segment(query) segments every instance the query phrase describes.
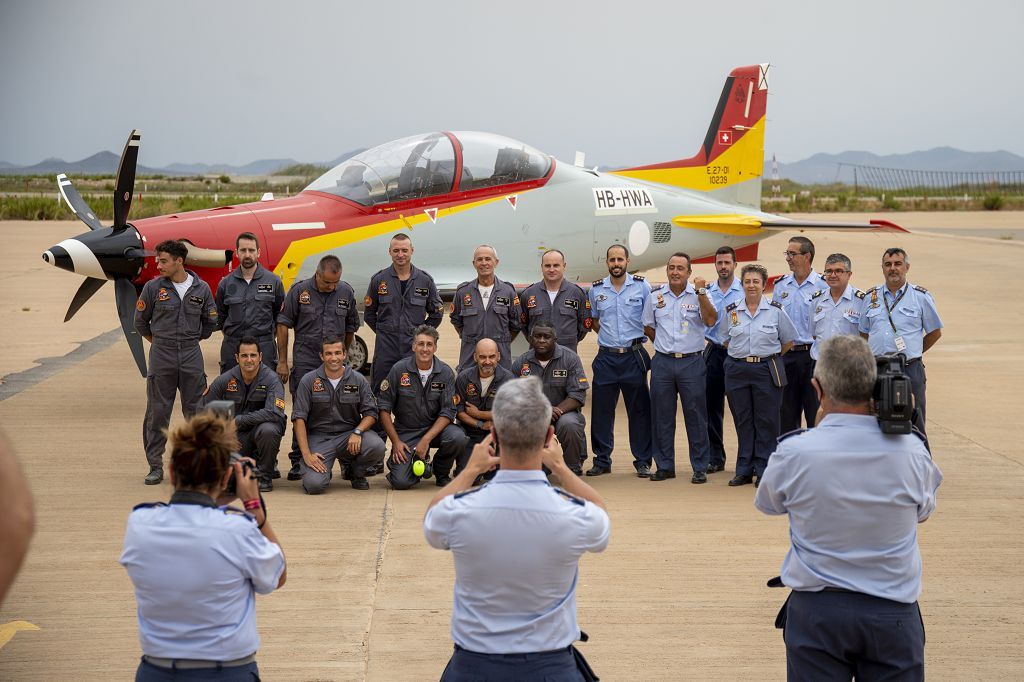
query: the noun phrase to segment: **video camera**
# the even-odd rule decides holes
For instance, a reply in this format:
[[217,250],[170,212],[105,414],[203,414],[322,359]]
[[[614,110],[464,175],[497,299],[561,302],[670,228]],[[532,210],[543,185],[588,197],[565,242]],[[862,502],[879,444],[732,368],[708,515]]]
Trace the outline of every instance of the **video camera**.
[[[206,405],[205,409],[217,416],[233,421],[235,416],[234,412],[235,408],[235,402],[228,400],[219,400],[210,402]],[[248,459],[243,459],[239,452],[231,452],[229,458],[229,467],[233,469],[234,463],[240,460],[242,461],[243,472],[248,472],[253,471],[253,467]],[[232,495],[237,495],[237,485],[234,474],[232,473],[223,494]]]
[[873,391],[874,409],[882,432],[888,434],[911,434],[913,408],[911,382],[906,373],[907,359],[903,353],[877,356],[877,377]]

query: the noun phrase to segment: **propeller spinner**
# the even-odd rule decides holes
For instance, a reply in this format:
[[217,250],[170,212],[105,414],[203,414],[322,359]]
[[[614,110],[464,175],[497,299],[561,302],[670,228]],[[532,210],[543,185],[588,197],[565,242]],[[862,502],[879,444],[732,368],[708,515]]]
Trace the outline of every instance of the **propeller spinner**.
[[65,174],[57,175],[59,191],[72,212],[89,227],[90,231],[58,243],[42,254],[43,260],[59,268],[85,276],[85,280],[72,300],[65,318],[66,323],[109,279],[114,281],[116,306],[121,325],[136,363],[142,375],[146,376],[146,361],[141,337],[134,328],[134,312],[138,293],[132,281],[141,272],[146,254],[138,232],[127,221],[132,199],[140,138],[139,130],[133,130],[126,144],[119,163],[113,200],[114,224],[108,228],[103,225]]

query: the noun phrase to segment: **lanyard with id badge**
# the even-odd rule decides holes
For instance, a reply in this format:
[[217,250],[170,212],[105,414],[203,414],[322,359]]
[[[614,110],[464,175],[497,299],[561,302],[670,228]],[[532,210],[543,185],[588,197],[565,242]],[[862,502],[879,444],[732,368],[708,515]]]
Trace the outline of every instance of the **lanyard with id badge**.
[[903,298],[908,289],[904,288],[902,292],[900,292],[899,296],[895,297],[891,305],[886,304],[883,299],[883,304],[886,308],[889,324],[895,336],[894,340],[897,352],[905,352],[907,348],[904,338],[898,333],[892,317],[892,312]]

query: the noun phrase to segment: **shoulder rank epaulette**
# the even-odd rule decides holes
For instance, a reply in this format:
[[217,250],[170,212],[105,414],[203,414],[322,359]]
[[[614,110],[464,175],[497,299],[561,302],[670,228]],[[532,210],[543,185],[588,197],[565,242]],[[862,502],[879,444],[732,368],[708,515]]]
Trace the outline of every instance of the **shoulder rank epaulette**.
[[917,291],[927,294],[928,290],[923,287],[914,284],[913,288]]
[[552,486],[552,488],[556,493],[565,498],[571,502],[580,506],[584,506],[586,501],[569,493],[560,487]]
[[484,484],[484,485],[459,492],[454,494],[454,498],[457,499],[476,493],[484,489],[488,484]]
[[807,429],[795,429],[779,436],[776,442],[780,443],[785,440],[792,437],[803,433],[807,431]]
[[592,282],[592,286],[595,287],[600,286],[603,282],[603,278],[599,279]]
[[780,309],[782,309],[782,305],[779,301],[771,300],[770,305]]
[[233,516],[241,516],[246,518],[250,520],[255,523],[256,522],[255,517],[243,509],[238,508],[230,506],[224,506],[220,508],[225,514]]
[[774,284],[777,284],[776,285],[784,280],[788,275],[786,274],[781,274],[783,275],[778,275],[774,280]]
[[867,296],[867,292],[863,291],[860,290],[855,288],[854,291],[854,296],[859,299],[863,299]]
[[632,279],[639,281],[644,281],[645,279],[644,275],[634,274]]
[[159,507],[164,506],[169,506],[164,502],[150,502],[148,503],[142,503],[134,506],[133,511],[138,509]]
[[735,301],[726,306],[725,310],[727,311],[725,312],[730,312],[737,308],[739,306],[739,302]]
[[651,292],[653,293],[662,290],[662,289],[664,285],[662,284],[651,284]]
[[864,295],[867,295],[872,293],[876,291],[879,287],[875,286],[863,291]]
[[912,426],[911,433],[919,438],[924,444],[930,455],[930,446],[926,434],[922,433],[920,430]]
[[825,293],[825,290],[820,290],[812,294],[811,298],[812,300],[820,297]]

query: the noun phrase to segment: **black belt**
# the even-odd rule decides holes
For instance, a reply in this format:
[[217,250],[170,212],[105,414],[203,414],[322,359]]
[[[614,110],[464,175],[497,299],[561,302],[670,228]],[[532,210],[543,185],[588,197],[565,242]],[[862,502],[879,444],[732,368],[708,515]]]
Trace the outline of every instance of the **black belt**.
[[779,356],[779,354],[774,354],[767,356],[749,356],[741,358],[736,358],[730,355],[729,358],[738,362],[757,363],[766,361],[770,359],[775,358]]
[[700,350],[701,351],[697,351],[689,353],[665,353],[660,351],[656,351],[657,354],[666,357],[677,359],[685,358],[693,356],[702,355],[704,351]]
[[708,341],[707,345],[709,348],[721,351],[725,351],[728,349],[724,345],[720,344],[710,341]]
[[194,659],[176,659],[155,657],[147,655],[142,656],[143,660],[150,664],[160,668],[172,670],[183,669],[218,669],[228,667],[235,667],[249,664],[256,660],[256,654],[254,653],[245,657],[229,661],[214,661]]
[[466,649],[455,643],[453,649],[478,656],[482,656],[494,659],[517,658],[539,658],[564,654],[572,649],[572,645],[559,649],[535,652],[510,653],[506,654],[477,652]]
[[801,344],[797,345],[793,345],[788,352],[793,352],[808,351],[812,348],[812,344]]
[[643,342],[643,338],[639,338],[633,340],[629,346],[625,347],[615,347],[599,346],[599,351],[604,351],[621,354],[633,351],[642,346]]
[[251,336],[258,341],[262,341],[273,340],[276,336],[272,333],[264,334],[260,335],[256,334],[247,334],[244,333],[240,334],[224,334],[225,337],[237,340],[243,338],[247,336]]
[[166,339],[161,339],[154,337],[151,345],[178,349],[195,348],[199,346],[199,340],[193,340],[181,341]]

